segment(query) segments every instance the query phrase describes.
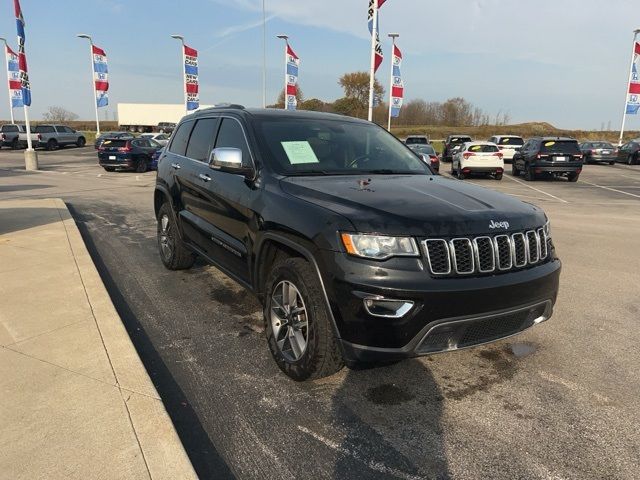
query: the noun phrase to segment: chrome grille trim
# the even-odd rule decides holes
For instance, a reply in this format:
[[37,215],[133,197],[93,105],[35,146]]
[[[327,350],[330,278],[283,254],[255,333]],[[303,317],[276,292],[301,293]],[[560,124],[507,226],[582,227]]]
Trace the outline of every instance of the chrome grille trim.
[[[520,268],[526,266],[528,258],[528,245],[524,234],[519,232],[512,234],[512,243],[513,263],[516,267]],[[521,255],[522,261],[519,262],[518,259]],[[520,252],[521,247],[523,251]]]
[[[511,238],[507,235],[498,235],[494,237],[494,244],[497,257],[498,269],[502,271],[510,270],[513,266],[513,260],[512,245]],[[502,254],[501,256],[502,251],[500,247],[500,240],[506,240],[507,256],[508,260],[508,264],[503,265],[501,260]]]
[[[451,253],[451,258],[454,270],[457,274],[464,275],[473,274],[475,271],[473,243],[467,238],[455,238],[449,241],[449,245]],[[469,257],[469,268],[461,270],[458,263],[462,263],[460,257],[466,253]],[[456,247],[456,244],[462,244],[466,245],[467,250],[466,252]]]
[[450,239],[426,239],[421,241],[422,249],[431,274],[437,276],[488,274],[495,272],[505,272],[510,270],[523,268],[541,263],[549,258],[551,239],[542,226],[539,228],[510,234],[488,235],[466,238],[462,237]]
[[[424,250],[431,273],[435,275],[449,275],[451,272],[451,254],[449,249],[449,245],[447,241],[442,239],[429,239],[422,242]],[[430,248],[430,245],[433,245],[435,249],[438,244],[446,253],[443,260],[447,266],[446,271],[436,271],[432,262],[432,256]]]

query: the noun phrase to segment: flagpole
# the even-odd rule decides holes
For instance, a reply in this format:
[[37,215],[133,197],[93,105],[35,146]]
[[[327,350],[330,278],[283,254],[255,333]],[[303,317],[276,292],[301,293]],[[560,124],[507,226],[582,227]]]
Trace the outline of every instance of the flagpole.
[[391,120],[392,104],[393,84],[394,86],[393,77],[394,62],[395,50],[395,42],[397,37],[400,35],[395,33],[391,33],[387,35],[392,39],[392,47],[390,59],[390,65],[391,63],[390,72],[389,99],[388,112],[388,131],[391,132]]
[[185,60],[186,62],[185,53],[185,46],[184,37],[180,35],[171,35],[171,37],[175,39],[180,40],[181,44],[181,49],[182,61],[181,70],[183,73],[183,84],[184,100],[185,114],[188,115],[189,113],[187,102],[188,100],[188,96],[186,88],[186,81]]
[[7,73],[7,82],[9,101],[9,108],[11,120],[11,124],[15,124],[15,120],[14,118],[12,98],[11,99],[10,79],[8,69],[9,60],[8,49],[8,45],[6,39],[0,37],[0,41],[4,42],[5,60],[5,66]]
[[284,84],[284,102],[283,109],[287,110],[287,84],[288,86],[287,77],[287,73],[288,53],[288,36],[281,34],[276,37],[285,40],[285,50],[284,48],[285,56],[285,60],[284,65],[285,69]]
[[78,34],[77,37],[80,38],[84,38],[89,40],[90,59],[91,75],[93,90],[96,124],[96,137],[100,137],[100,130],[99,113],[97,103],[97,92],[95,78],[94,62],[93,47],[92,37],[88,35],[84,34]]
[[262,108],[266,108],[266,47],[266,17],[265,0],[263,0],[262,3],[263,25],[263,61],[262,84]]
[[631,82],[632,76],[633,67],[635,56],[635,46],[637,37],[640,32],[640,29],[635,29],[634,32],[634,36],[632,46],[632,50],[629,71],[627,84],[625,90],[625,100],[622,118],[620,135],[619,139],[618,146],[621,146],[623,142],[623,138],[626,118],[626,111],[629,92],[629,86]]
[[378,0],[374,0],[373,13],[373,19],[371,45],[370,70],[369,100],[368,113],[368,121],[373,121],[373,116],[374,91],[375,81],[375,55],[376,41],[378,34],[377,27],[378,29]]

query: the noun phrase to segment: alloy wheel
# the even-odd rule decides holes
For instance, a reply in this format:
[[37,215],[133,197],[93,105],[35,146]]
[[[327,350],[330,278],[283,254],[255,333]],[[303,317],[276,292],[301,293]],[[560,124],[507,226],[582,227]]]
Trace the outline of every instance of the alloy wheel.
[[279,350],[287,362],[295,362],[301,359],[306,350],[309,336],[309,325],[306,307],[299,291],[293,283],[285,280],[277,284],[272,293],[270,317],[271,325],[274,337]]
[[169,261],[173,255],[174,243],[171,230],[170,224],[170,220],[167,214],[163,214],[160,220],[160,225],[159,242],[162,254],[165,260]]

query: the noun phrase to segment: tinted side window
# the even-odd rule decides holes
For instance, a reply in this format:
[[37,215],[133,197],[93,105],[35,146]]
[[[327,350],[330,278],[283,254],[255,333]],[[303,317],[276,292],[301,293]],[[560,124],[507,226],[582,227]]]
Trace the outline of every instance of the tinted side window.
[[53,127],[51,126],[38,126],[35,128],[35,132],[38,133],[55,133],[55,131]]
[[200,161],[206,162],[214,140],[218,119],[216,118],[206,118],[197,121],[190,137],[186,153],[187,157]]
[[169,152],[177,154],[183,156],[185,156],[187,145],[193,124],[192,120],[181,124],[174,134],[169,150]]
[[228,147],[237,148],[242,150],[243,164],[245,166],[251,166],[252,163],[248,146],[246,142],[242,128],[239,122],[233,119],[227,118],[223,118],[216,142],[215,147]]

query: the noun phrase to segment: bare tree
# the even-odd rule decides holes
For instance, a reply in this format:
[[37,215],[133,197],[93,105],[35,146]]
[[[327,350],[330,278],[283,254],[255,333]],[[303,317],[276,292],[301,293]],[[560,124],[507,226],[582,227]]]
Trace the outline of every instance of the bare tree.
[[43,119],[48,122],[67,122],[76,120],[78,117],[78,115],[68,110],[63,107],[57,106],[50,106],[47,111],[43,115]]

